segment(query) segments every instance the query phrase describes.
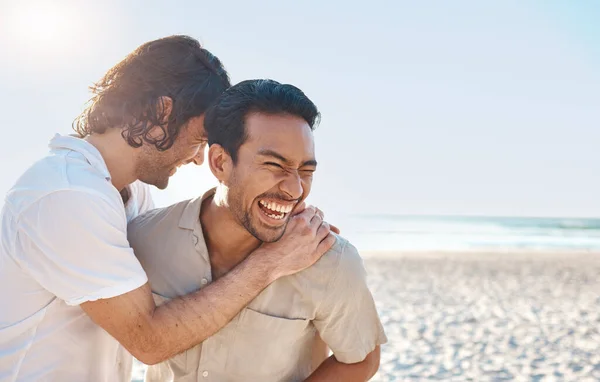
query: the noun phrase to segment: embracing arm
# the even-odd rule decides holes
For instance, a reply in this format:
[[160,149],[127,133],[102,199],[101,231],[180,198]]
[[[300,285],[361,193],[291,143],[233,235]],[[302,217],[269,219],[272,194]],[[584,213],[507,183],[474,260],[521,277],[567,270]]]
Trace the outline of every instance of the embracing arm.
[[104,329],[141,361],[149,364],[161,362],[198,344],[224,326],[267,286],[277,278],[300,271],[313,264],[330,248],[334,241],[327,224],[316,213],[315,208],[309,208],[291,219],[285,234],[278,242],[262,246],[226,275],[201,290],[156,307],[145,273],[129,245],[125,217],[122,207],[108,199],[93,193],[81,191],[59,191],[39,200],[21,217],[18,244],[24,254],[19,261],[43,287],[70,305],[79,305],[95,323]]
[[227,324],[266,287],[277,278],[302,270],[315,262],[330,248],[334,241],[327,223],[323,223],[320,216],[316,216],[316,210],[310,207],[303,212],[292,218],[282,239],[275,243],[263,245],[236,267],[229,272],[201,290],[176,298],[156,307],[148,283],[135,290],[113,298],[88,302],[81,305],[84,311],[99,325],[112,335],[138,359],[147,364],[159,363],[202,342]]
[[223,327],[234,317],[274,279],[274,268],[259,253],[253,255],[230,272],[204,288],[188,295],[171,300],[157,308],[153,299],[150,287],[147,283],[139,288],[116,297],[81,303],[82,309],[99,325],[115,338],[140,361],[146,364],[156,364],[192,347],[203,341]]

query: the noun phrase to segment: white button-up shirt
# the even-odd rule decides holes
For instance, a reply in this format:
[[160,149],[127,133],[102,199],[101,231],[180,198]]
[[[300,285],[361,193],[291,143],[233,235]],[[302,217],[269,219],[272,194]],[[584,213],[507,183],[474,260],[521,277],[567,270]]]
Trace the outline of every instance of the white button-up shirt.
[[57,135],[50,141],[50,154],[32,165],[21,177],[7,194],[0,219],[0,381],[127,381],[131,379],[132,356],[112,337],[89,318],[78,305],[84,302],[117,296],[138,288],[147,282],[147,277],[127,241],[127,224],[130,219],[153,207],[148,185],[137,181],[129,186],[130,198],[125,206],[119,191],[110,183],[110,175],[102,157],[97,149],[86,141],[74,137]]

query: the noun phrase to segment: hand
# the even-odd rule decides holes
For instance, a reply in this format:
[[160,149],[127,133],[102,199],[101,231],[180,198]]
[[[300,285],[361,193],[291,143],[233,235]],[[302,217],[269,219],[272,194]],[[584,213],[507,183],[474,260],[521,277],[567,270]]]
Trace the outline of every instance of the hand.
[[[301,203],[297,205],[294,209],[292,213],[295,215],[301,213],[304,209],[305,211],[306,206],[305,202],[301,202]],[[329,224],[331,232],[333,232],[337,234],[340,234],[340,229],[332,224]],[[314,207],[321,216],[322,217],[324,216],[321,210],[315,207]]]
[[277,242],[263,244],[257,252],[272,266],[272,275],[275,279],[298,272],[309,267],[322,257],[332,246],[335,242],[335,237],[332,235],[330,225],[323,220],[323,213],[315,207],[308,207],[300,206],[295,212],[296,214],[290,218],[284,234]]

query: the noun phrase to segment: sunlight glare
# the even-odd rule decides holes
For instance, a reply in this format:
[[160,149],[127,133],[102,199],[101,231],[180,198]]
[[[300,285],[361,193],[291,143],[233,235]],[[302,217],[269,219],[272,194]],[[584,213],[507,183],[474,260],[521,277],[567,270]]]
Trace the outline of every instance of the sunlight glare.
[[69,37],[70,27],[72,19],[68,8],[56,4],[41,2],[33,4],[30,3],[17,5],[10,20],[11,24],[9,31],[14,43],[23,44],[27,45],[29,49],[42,50],[56,50],[64,47],[65,41]]

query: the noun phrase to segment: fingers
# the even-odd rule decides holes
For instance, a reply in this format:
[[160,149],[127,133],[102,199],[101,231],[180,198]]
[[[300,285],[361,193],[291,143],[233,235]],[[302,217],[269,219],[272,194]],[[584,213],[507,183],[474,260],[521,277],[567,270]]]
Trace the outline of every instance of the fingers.
[[324,219],[324,214],[320,209],[315,207],[316,212],[316,216],[317,214],[320,218],[322,222]]
[[330,232],[319,244],[317,247],[316,253],[317,253],[319,257],[320,257],[328,251],[335,243],[335,236],[333,236]]
[[326,236],[330,234],[330,225],[326,222],[322,222],[318,228],[316,232],[316,238],[317,242],[321,242]]
[[302,203],[297,204],[292,212],[292,216],[298,215],[299,214],[303,212],[306,208],[306,203],[304,202],[300,202]]
[[316,231],[319,227],[323,221],[324,217],[323,212],[317,208],[315,208],[315,213],[313,217],[311,218],[310,223]]
[[330,230],[335,233],[338,234],[340,234],[340,232],[339,228],[331,224],[330,225]]
[[303,202],[299,206],[303,208],[303,210],[293,217],[297,219],[305,219],[313,233],[317,234],[320,240],[332,231],[339,235],[340,231],[336,226],[331,226],[326,222],[324,220],[324,213],[319,209],[313,206],[307,206],[306,208]]
[[316,212],[315,207],[311,206],[309,206],[304,208],[300,213],[300,211],[293,217],[298,218],[302,218],[306,219],[307,223],[308,221],[309,223],[314,216]]

